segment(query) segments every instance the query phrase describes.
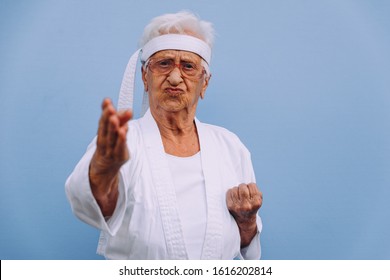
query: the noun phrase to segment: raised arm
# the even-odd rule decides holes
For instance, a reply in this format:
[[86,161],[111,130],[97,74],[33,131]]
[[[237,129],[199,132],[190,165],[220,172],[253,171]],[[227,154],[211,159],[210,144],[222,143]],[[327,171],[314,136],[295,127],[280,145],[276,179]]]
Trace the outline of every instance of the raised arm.
[[112,103],[109,99],[105,99],[102,104],[102,114],[99,123],[97,139],[97,148],[91,160],[89,168],[89,178],[92,192],[102,212],[103,216],[107,217],[112,215],[115,209],[118,197],[118,190],[119,172],[120,168],[129,158],[129,153],[126,142],[126,136],[128,128],[127,122],[132,118],[132,111],[117,112]]
[[228,190],[226,197],[227,206],[229,211],[236,221],[237,225],[238,225],[241,239],[241,249],[249,245],[257,232],[257,228],[256,219],[257,213],[262,204],[262,193],[258,189],[255,183],[250,183],[248,184],[241,184]]

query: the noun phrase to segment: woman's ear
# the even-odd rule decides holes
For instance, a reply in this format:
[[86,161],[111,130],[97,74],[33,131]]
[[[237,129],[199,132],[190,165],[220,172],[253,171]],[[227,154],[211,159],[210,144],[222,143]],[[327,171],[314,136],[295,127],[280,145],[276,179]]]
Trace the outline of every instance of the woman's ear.
[[200,95],[201,99],[204,99],[206,90],[208,86],[210,78],[211,78],[211,75],[207,76],[206,76],[204,80],[204,82]]
[[147,92],[148,92],[148,86],[146,77],[147,73],[148,72],[144,69],[143,65],[141,68],[142,74],[142,78],[144,86],[144,91]]

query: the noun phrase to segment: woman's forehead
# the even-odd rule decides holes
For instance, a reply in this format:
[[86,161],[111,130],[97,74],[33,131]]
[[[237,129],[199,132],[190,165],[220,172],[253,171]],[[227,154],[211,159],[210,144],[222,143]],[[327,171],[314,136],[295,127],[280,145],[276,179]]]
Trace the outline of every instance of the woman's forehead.
[[163,51],[159,51],[151,56],[154,58],[174,58],[179,57],[181,60],[185,59],[184,60],[192,59],[190,60],[199,60],[201,59],[200,56],[192,52],[180,50],[161,50]]

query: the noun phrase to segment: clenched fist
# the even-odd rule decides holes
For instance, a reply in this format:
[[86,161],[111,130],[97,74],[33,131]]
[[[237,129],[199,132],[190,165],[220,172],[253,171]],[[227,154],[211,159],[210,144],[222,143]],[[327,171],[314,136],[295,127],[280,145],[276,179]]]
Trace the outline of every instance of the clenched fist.
[[262,194],[258,189],[255,183],[251,183],[247,184],[241,184],[228,190],[226,197],[227,207],[229,211],[236,221],[239,228],[241,239],[241,247],[245,247],[249,245],[251,241],[256,234],[257,230],[256,218],[257,212],[261,206],[263,201]]

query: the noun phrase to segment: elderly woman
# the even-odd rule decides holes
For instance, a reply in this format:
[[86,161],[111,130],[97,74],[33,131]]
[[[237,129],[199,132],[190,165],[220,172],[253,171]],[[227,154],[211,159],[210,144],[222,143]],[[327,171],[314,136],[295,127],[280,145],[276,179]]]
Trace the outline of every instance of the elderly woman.
[[[109,98],[103,101],[97,137],[89,146],[86,153],[66,182],[66,192],[75,215],[85,222],[102,230],[97,252],[110,259],[260,259],[260,245],[259,236],[262,225],[257,213],[262,203],[262,195],[256,185],[250,154],[237,136],[223,128],[200,122],[195,116],[199,98],[203,99],[210,79],[209,65],[214,32],[211,23],[202,21],[187,11],[175,14],[167,14],[153,19],[145,29],[141,45],[142,78],[149,107],[143,117],[132,121],[131,101],[126,101],[126,91],[131,85],[125,85],[119,101],[122,110],[116,110]],[[134,74],[127,71],[124,80]]]

